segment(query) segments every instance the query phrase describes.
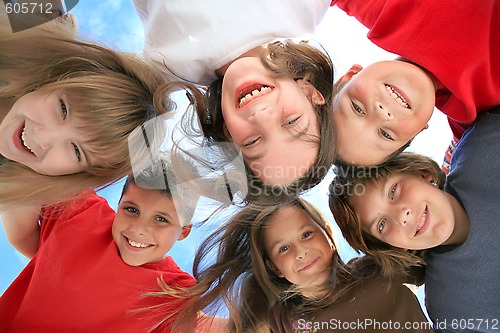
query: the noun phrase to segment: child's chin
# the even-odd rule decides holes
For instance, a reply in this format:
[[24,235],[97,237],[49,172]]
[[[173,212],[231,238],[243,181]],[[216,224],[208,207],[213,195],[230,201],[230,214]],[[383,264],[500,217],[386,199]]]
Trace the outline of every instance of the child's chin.
[[125,256],[121,255],[121,260],[122,258],[123,262],[130,266],[136,267],[144,264],[143,260],[129,256]]

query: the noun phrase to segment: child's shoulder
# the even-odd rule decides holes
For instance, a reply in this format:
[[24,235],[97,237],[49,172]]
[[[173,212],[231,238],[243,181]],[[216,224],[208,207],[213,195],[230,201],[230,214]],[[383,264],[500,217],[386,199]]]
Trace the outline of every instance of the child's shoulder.
[[90,211],[102,211],[111,213],[112,210],[105,198],[98,195],[93,191],[81,196],[71,201],[61,203],[49,206],[43,208],[42,215],[44,219],[48,219],[67,220]]
[[163,282],[169,286],[174,288],[181,287],[186,287],[194,285],[196,281],[192,275],[186,272],[179,267],[175,261],[171,256],[168,256],[161,261],[157,263],[144,265],[145,266],[159,271],[161,274]]

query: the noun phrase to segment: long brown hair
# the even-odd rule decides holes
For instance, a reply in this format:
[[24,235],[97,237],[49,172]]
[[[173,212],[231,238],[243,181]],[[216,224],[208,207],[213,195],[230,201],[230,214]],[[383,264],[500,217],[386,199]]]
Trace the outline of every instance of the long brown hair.
[[383,274],[390,276],[403,273],[409,273],[414,267],[424,265],[425,251],[409,251],[395,247],[379,240],[362,229],[359,216],[349,201],[360,186],[366,186],[380,178],[385,178],[394,173],[406,173],[421,176],[430,175],[439,188],[443,188],[446,178],[444,173],[434,160],[426,156],[413,153],[405,152],[392,157],[383,164],[376,167],[358,167],[337,163],[335,164],[336,175],[329,188],[329,206],[335,220],[347,242],[357,251],[372,255],[381,267]]
[[[67,97],[73,114],[79,121],[79,129],[88,134],[85,143],[89,150],[98,158],[99,162],[78,173],[59,176],[48,176],[37,173],[23,165],[0,157],[0,205],[5,206],[13,205],[48,204],[69,199],[84,189],[103,187],[131,173],[131,165],[129,157],[129,140],[141,140],[141,126],[148,120],[165,113],[166,96],[175,85],[190,90],[191,86],[184,84],[164,84],[164,79],[131,54],[120,53],[95,43],[77,39],[74,27],[56,20],[38,27],[16,33],[9,33],[2,30],[0,36],[0,120],[5,117],[17,99],[33,91],[47,91],[62,90]],[[144,147],[144,151],[134,151],[139,155],[148,153],[153,147]]]
[[[314,206],[301,199],[296,199],[292,201],[273,206],[265,206],[249,205],[235,215],[232,219],[214,232],[202,243],[196,254],[193,269],[194,275],[199,283],[194,287],[179,291],[164,285],[163,288],[166,294],[192,298],[180,312],[174,328],[182,332],[188,332],[193,329],[192,322],[200,310],[209,315],[215,315],[224,303],[229,311],[231,332],[245,332],[254,331],[259,327],[267,325],[268,314],[272,306],[278,302],[299,295],[300,291],[286,279],[278,277],[264,262],[268,257],[264,250],[263,235],[270,218],[283,207],[291,205],[303,210],[326,234],[334,245],[333,238],[327,227],[328,222]],[[336,251],[332,260],[332,270],[330,278],[323,287],[324,295],[321,299],[310,300],[304,299],[302,305],[305,310],[312,311],[336,302],[357,280],[347,269]]]
[[[276,204],[287,198],[296,196],[319,183],[329,170],[335,159],[333,128],[333,121],[331,115],[331,106],[334,68],[330,57],[323,51],[304,41],[297,43],[289,40],[266,45],[269,54],[262,54],[261,59],[265,67],[280,77],[286,77],[296,79],[303,79],[313,85],[322,95],[327,103],[320,105],[316,105],[315,109],[318,120],[320,137],[307,138],[319,144],[318,155],[313,165],[306,174],[293,182],[285,185],[269,185],[254,175],[248,165],[246,170],[249,189],[246,201],[262,205],[267,204]],[[226,142],[228,138],[224,137],[224,121],[221,108],[222,82],[223,78],[219,78],[210,85],[206,91],[207,101],[207,110],[199,110],[195,116],[199,122],[205,139],[209,142]],[[192,124],[194,120],[188,119],[184,124]],[[190,133],[188,125],[184,129]],[[270,200],[271,196],[275,200]]]

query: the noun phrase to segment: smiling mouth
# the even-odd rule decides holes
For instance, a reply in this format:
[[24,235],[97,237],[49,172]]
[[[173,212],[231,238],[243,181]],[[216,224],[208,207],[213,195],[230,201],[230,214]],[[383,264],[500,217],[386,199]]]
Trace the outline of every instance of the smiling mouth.
[[427,206],[426,206],[420,221],[420,223],[414,235],[414,238],[418,234],[425,224],[427,219]]
[[401,93],[391,86],[387,84],[385,84],[385,88],[390,97],[394,99],[398,104],[404,108],[409,109],[411,109],[410,106],[407,101]]
[[308,269],[314,265],[318,260],[319,259],[316,259],[312,261],[307,264],[298,270],[299,271],[303,271]]
[[20,141],[25,150],[29,152],[34,155],[34,153],[30,146],[27,144],[25,134],[26,136],[25,130],[26,132],[26,128],[24,126],[19,136]]
[[124,236],[127,241],[129,245],[135,248],[141,249],[142,248],[147,248],[151,246],[153,246],[153,244],[147,244],[134,241],[125,236]]
[[272,91],[273,90],[270,86],[259,84],[254,84],[247,87],[246,87],[240,91],[237,100],[237,108],[241,108],[248,104],[253,100],[266,94]]

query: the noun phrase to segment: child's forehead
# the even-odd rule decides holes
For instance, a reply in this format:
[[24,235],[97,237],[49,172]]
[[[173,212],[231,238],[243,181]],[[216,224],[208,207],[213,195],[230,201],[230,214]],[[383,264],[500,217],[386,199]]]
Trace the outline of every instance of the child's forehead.
[[[131,182],[128,187],[123,194],[122,200],[136,200],[140,202],[154,203],[157,202],[162,204],[166,204],[171,205],[175,209],[173,200],[171,196],[167,194],[164,190],[152,188],[147,188],[140,186],[133,182]],[[155,201],[151,201],[152,198]]]
[[319,229],[323,229],[305,210],[301,208],[296,206],[291,205],[279,208],[268,220],[267,225],[268,227],[264,229],[264,232],[270,228],[277,227],[275,228],[283,229],[283,231],[291,231],[291,232],[308,227],[315,227]]

